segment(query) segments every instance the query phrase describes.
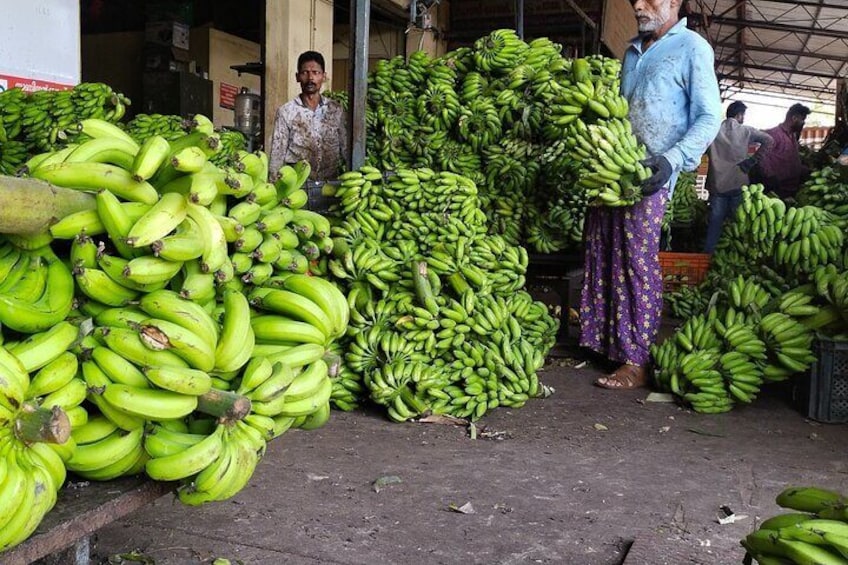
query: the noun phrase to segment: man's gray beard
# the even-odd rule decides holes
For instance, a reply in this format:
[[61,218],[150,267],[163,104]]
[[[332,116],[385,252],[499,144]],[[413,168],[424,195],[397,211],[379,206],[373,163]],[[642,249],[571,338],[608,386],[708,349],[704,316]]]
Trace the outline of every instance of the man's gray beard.
[[652,20],[645,24],[644,25],[640,24],[638,30],[640,35],[649,35],[654,33],[662,27],[671,17],[671,9],[669,4],[664,4]]

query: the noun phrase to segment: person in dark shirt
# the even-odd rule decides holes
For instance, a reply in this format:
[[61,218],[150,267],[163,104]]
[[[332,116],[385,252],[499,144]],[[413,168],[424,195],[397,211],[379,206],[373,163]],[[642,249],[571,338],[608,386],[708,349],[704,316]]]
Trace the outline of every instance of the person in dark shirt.
[[799,136],[804,127],[805,121],[811,110],[802,104],[796,103],[791,106],[787,112],[784,122],[777,126],[765,131],[773,138],[774,143],[768,154],[763,157],[751,172],[751,181],[755,183],[763,183],[766,192],[772,192],[782,199],[794,198],[800,187],[809,175],[810,171],[801,161],[799,150]]

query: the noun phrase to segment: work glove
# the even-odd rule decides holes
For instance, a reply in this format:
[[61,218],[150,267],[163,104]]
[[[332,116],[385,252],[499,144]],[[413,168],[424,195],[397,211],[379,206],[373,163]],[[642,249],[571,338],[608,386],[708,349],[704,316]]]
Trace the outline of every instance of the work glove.
[[643,196],[648,196],[654,194],[667,184],[672,174],[672,166],[664,156],[660,155],[658,156],[650,157],[642,161],[642,165],[651,170],[653,174],[642,183],[642,192]]
[[751,156],[736,164],[743,173],[748,174],[753,168],[757,163],[756,159],[752,156]]

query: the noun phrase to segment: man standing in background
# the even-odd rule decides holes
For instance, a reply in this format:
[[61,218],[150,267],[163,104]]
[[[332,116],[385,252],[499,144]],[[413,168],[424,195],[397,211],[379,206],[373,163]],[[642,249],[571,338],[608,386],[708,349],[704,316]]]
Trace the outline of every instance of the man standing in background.
[[802,104],[796,103],[791,106],[787,112],[783,123],[766,131],[774,140],[774,147],[763,158],[751,172],[751,181],[763,184],[766,192],[773,192],[782,199],[794,198],[801,185],[808,177],[810,172],[808,168],[801,162],[799,150],[799,136],[804,127],[806,118],[812,110]]
[[310,180],[334,180],[346,164],[348,159],[346,116],[340,104],[320,94],[325,77],[325,60],[319,52],[307,51],[298,56],[296,79],[302,89],[300,95],[279,108],[276,113],[269,157],[269,170],[274,178],[282,166],[304,160],[311,164]]
[[[734,213],[741,200],[741,186],[749,184],[748,171],[767,154],[774,143],[770,135],[755,128],[743,125],[746,107],[742,101],[735,101],[728,106],[725,119],[708,151],[709,159],[706,187],[709,193],[710,216],[704,252],[712,253],[718,240],[725,220]],[[748,156],[750,144],[760,144],[754,155]]]

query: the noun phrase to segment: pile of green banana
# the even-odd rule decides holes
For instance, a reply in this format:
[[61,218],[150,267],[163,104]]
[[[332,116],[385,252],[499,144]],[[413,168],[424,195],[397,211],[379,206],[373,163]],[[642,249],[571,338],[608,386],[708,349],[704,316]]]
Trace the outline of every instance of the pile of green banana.
[[683,320],[693,317],[706,311],[709,303],[709,296],[698,287],[686,286],[682,286],[673,292],[663,292],[663,299],[664,306],[672,317]]
[[340,219],[333,227],[334,251],[327,268],[347,292],[351,321],[346,340],[342,344],[343,358],[334,380],[333,404],[347,411],[367,399],[385,407],[391,420],[402,421],[431,411],[476,419],[498,406],[518,407],[541,392],[537,373],[554,341],[558,322],[523,290],[528,259],[525,249],[508,244],[504,237],[488,234],[485,215],[480,208],[476,185],[468,178],[449,172],[435,172],[429,168],[399,169],[390,175],[369,166],[343,174],[335,191]]
[[695,186],[697,174],[693,172],[683,171],[678,176],[672,198],[666,204],[666,209],[663,218],[662,228],[666,238],[666,249],[674,249],[674,244],[672,240],[672,225],[696,230],[704,234],[708,220],[708,209],[707,202],[698,196]]
[[[513,30],[499,29],[477,40],[472,47],[462,47],[433,60],[423,52],[378,62],[369,78],[367,123],[369,164],[381,169],[424,168],[458,173],[476,182],[490,232],[503,236],[512,246],[524,241],[543,253],[579,246],[582,234],[582,220],[586,204],[621,206],[640,199],[638,183],[647,173],[639,163],[646,154],[630,133],[626,100],[619,95],[620,65],[616,59],[594,56],[572,60],[561,55],[562,46],[542,37],[525,43]],[[558,220],[549,220],[552,211]]]
[[749,403],[755,399],[764,383],[781,381],[808,369],[815,360],[812,350],[813,332],[835,322],[838,316],[811,303],[808,288],[797,288],[775,297],[753,278],[745,278],[740,275],[729,282],[722,291],[716,293],[706,313],[690,317],[672,337],[652,348],[657,386],[680,397],[700,413],[718,413],[730,410],[736,402]]
[[[183,119],[179,116],[155,114],[137,114],[133,119],[126,123],[124,129],[133,139],[140,143],[149,138],[158,135],[169,141],[173,141],[201,125],[208,127],[205,116],[199,115],[189,119]],[[239,160],[239,152],[244,150],[246,146],[246,138],[241,132],[234,130],[224,130],[216,132],[218,143],[218,150],[213,154],[208,156],[211,162],[222,167]]]
[[743,188],[743,200],[737,211],[733,222],[725,226],[711,263],[711,270],[720,278],[740,274],[754,274],[763,265],[778,271],[791,285],[804,284],[818,267],[833,263],[839,267],[843,265],[845,253],[845,232],[840,218],[817,206],[787,206],[782,200],[764,195],[762,185],[754,184]]
[[751,565],[753,559],[760,565],[796,564],[801,565],[848,565],[848,498],[837,492],[813,486],[800,487],[789,487],[776,496],[776,503],[789,511],[768,518],[761,523],[758,528],[740,541],[746,551],[744,563]]
[[[694,312],[686,311],[690,318],[673,338],[654,348],[657,386],[680,395],[691,403],[695,410],[715,412],[729,410],[733,403],[753,401],[762,383],[781,381],[806,371],[816,359],[813,350],[814,331],[835,340],[848,338],[848,276],[845,235],[838,218],[826,210],[810,205],[788,207],[778,199],[765,196],[760,185],[752,185],[744,188],[743,201],[733,222],[724,230],[705,283],[688,292],[700,295],[701,310]],[[715,330],[737,352],[742,345],[743,353],[756,353],[757,357],[745,361],[735,354],[734,359],[747,368],[740,373],[736,364],[718,366],[730,351],[718,347],[710,340],[698,347],[697,329],[702,326],[701,340]],[[700,363],[690,360],[685,367],[681,364],[683,355],[691,354],[690,344],[699,349],[713,350],[708,354],[699,353]],[[741,323],[752,331],[731,330]],[[709,371],[726,372],[722,379]],[[704,379],[704,370],[713,377]]]
[[[333,283],[319,277],[334,247],[327,218],[303,208],[309,198],[303,188],[310,171],[307,163],[283,167],[272,184],[265,154],[237,150],[220,166],[210,160],[221,151],[220,137],[206,117],[196,115],[186,131],[170,140],[156,133],[138,142],[116,125],[94,117],[79,121],[77,142],[29,157],[25,170],[33,177],[70,189],[94,193],[92,207],[61,218],[44,233],[0,237],[0,320],[3,326],[0,363],[8,356],[21,376],[0,378],[0,454],[15,452],[10,464],[0,457],[0,470],[14,469],[14,482],[0,480],[0,488],[12,488],[0,503],[21,505],[19,514],[0,512],[0,520],[15,516],[0,533],[0,550],[24,540],[52,505],[66,469],[86,479],[101,481],[143,472],[156,480],[179,481],[179,499],[190,505],[230,498],[247,484],[269,441],[291,428],[312,429],[325,425],[330,415],[331,375],[337,372],[337,341],[346,334],[349,318],[348,299]],[[49,417],[65,422],[66,437],[52,443],[29,432]],[[45,468],[54,479],[45,490],[44,472],[34,467]]]
[[[94,118],[117,123],[124,115],[130,100],[104,83],[81,83],[72,89],[60,91],[38,91],[28,94],[18,87],[0,92],[0,143],[3,147],[0,174],[13,174],[24,162],[29,155],[41,151],[49,151],[79,138],[78,122],[83,119]],[[25,150],[21,148],[19,144],[24,144]],[[16,162],[13,157],[20,160]]]
[[796,199],[799,205],[805,206],[810,205],[819,207],[833,214],[841,219],[844,227],[848,221],[848,167],[836,164],[832,164],[811,172],[810,177],[804,184],[796,195]]

